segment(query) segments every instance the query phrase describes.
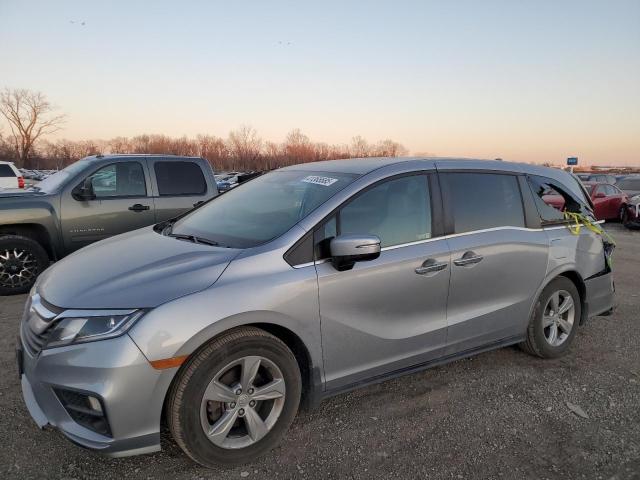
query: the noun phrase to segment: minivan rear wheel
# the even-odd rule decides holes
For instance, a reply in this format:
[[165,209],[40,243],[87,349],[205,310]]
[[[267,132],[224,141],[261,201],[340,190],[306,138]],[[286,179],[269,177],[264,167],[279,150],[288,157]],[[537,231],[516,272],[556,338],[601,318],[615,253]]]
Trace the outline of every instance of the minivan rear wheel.
[[6,295],[26,293],[30,290],[39,274],[47,268],[50,262],[47,253],[39,243],[30,238],[18,235],[2,235],[0,239],[0,295]]
[[525,341],[520,344],[521,348],[530,354],[545,358],[556,358],[566,353],[574,339],[581,316],[581,303],[578,291],[574,283],[566,277],[558,277],[552,281],[544,288],[537,301],[529,323]]
[[171,388],[167,404],[167,417],[169,428],[178,445],[194,460],[204,466],[235,465],[250,462],[277,445],[297,414],[301,393],[301,380],[300,371],[295,357],[289,348],[275,336],[255,327],[242,327],[230,331],[217,338],[196,353],[181,369]]

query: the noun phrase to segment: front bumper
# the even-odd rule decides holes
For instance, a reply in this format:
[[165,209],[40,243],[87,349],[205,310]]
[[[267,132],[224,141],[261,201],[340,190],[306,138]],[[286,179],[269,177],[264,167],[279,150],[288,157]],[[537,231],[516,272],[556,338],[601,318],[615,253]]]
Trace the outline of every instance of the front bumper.
[[585,280],[587,309],[589,317],[595,316],[610,311],[614,306],[615,285],[614,284],[612,272],[608,272],[594,277],[589,278]]
[[[154,370],[128,334],[114,339],[45,350],[34,356],[23,346],[23,373],[21,379],[24,401],[32,417],[41,429],[50,424],[76,444],[112,456],[123,456],[148,453],[160,450],[160,420],[163,402],[174,372]],[[92,393],[101,398],[112,435],[108,436],[98,433],[75,422],[54,392],[54,387]]]
[[640,227],[640,203],[632,203],[627,206],[627,213],[625,222],[625,226],[630,227]]

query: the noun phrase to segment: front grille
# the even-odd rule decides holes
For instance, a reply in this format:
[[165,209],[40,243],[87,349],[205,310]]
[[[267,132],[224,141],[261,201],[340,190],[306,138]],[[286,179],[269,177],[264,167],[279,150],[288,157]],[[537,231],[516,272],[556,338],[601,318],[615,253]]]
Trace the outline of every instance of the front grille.
[[51,328],[47,329],[43,334],[38,334],[31,330],[30,326],[25,322],[23,322],[22,327],[22,334],[23,342],[25,346],[32,355],[38,355],[42,349],[46,344],[52,330]]
[[26,307],[21,325],[21,332],[24,346],[32,356],[38,355],[47,342],[53,330],[54,321],[59,314],[64,310],[54,306],[43,300],[36,294],[31,297],[28,302]]

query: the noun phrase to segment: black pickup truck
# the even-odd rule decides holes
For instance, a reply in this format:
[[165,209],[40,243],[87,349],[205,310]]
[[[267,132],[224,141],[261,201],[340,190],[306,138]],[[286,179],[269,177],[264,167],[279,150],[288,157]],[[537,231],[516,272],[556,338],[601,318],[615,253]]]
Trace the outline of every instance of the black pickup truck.
[[49,264],[88,244],[115,235],[163,221],[181,214],[218,194],[213,170],[207,161],[201,158],[160,155],[100,155],[85,158],[52,175],[35,186],[22,190],[0,191],[0,295],[28,292],[38,276]]

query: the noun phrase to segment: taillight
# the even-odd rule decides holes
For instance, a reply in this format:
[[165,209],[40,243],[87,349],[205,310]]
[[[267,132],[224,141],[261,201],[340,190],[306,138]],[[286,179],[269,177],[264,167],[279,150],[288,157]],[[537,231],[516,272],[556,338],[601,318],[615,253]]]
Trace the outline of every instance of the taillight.
[[25,182],[23,177],[22,176],[18,176],[20,177],[17,177],[18,181],[18,188],[24,188],[25,186]]

